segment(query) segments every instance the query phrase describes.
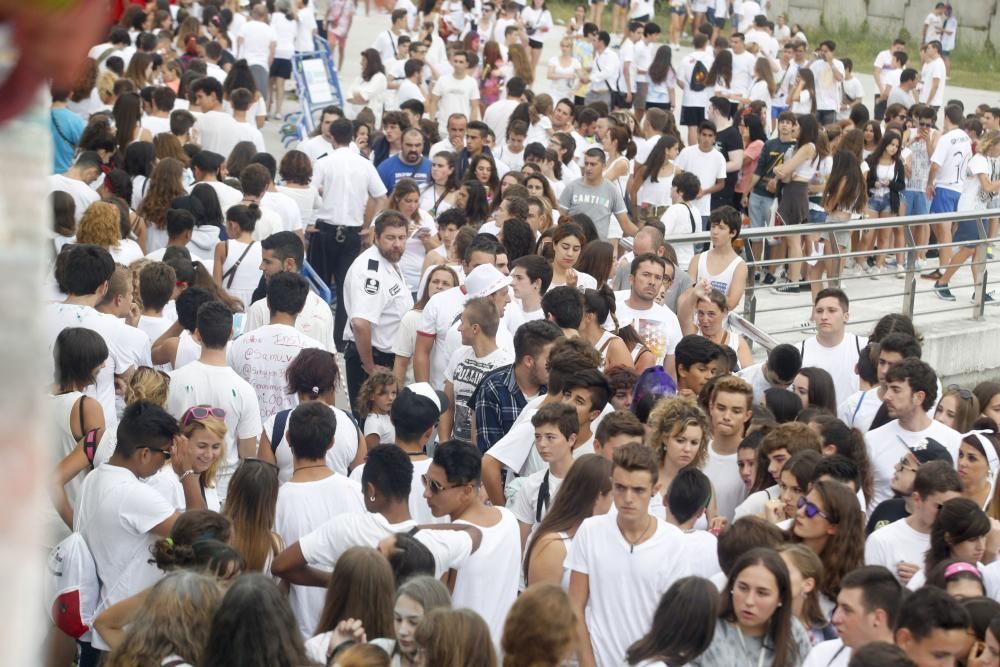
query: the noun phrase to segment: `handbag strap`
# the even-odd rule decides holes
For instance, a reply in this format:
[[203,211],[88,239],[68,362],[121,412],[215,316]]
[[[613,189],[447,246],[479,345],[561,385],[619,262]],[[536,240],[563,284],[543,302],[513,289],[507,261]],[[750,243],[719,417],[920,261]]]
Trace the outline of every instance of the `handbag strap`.
[[[241,263],[255,243],[255,241],[251,241],[237,260],[223,275],[222,279],[227,281],[225,285],[227,289],[230,288],[234,280],[236,271],[237,271]],[[228,241],[226,246],[228,249]]]

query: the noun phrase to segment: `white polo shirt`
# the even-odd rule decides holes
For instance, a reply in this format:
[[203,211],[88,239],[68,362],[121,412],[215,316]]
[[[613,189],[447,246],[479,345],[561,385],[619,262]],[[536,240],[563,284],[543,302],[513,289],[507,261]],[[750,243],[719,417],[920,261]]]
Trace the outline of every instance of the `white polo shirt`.
[[373,164],[347,147],[333,149],[327,156],[316,161],[313,178],[322,196],[322,204],[317,213],[317,219],[336,225],[359,227],[363,224],[365,210],[369,197],[381,197],[386,195],[387,191]]
[[[372,325],[371,341],[373,348],[389,354],[402,317],[413,307],[413,300],[400,269],[383,257],[376,246],[372,246],[359,255],[351,265],[346,275],[344,295],[345,308],[349,319],[359,318],[369,321]],[[355,341],[352,326],[347,326],[344,332],[344,340]]]

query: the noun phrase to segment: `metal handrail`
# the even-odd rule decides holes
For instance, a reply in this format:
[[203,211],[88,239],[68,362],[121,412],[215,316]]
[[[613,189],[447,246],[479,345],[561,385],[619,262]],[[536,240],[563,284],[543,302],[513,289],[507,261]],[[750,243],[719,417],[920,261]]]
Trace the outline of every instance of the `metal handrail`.
[[[916,294],[933,292],[933,288],[918,290],[916,262],[918,252],[945,247],[956,247],[972,245],[965,241],[942,244],[916,244],[912,228],[919,225],[931,225],[973,220],[977,223],[980,238],[970,264],[983,268],[980,277],[975,283],[956,283],[953,287],[975,287],[971,319],[983,319],[989,265],[1000,261],[1000,255],[994,260],[986,259],[986,246],[995,241],[1000,243],[1000,237],[987,237],[988,220],[1000,217],[1000,209],[872,219],[864,219],[794,225],[781,225],[758,228],[742,227],[740,235],[748,268],[742,316],[749,324],[755,324],[758,314],[783,310],[788,307],[760,308],[757,293],[765,288],[756,285],[754,277],[756,270],[789,263],[789,259],[755,259],[750,241],[763,241],[791,236],[822,236],[828,251],[822,257],[822,261],[833,261],[835,275],[817,280],[802,280],[801,285],[823,282],[840,287],[842,282],[871,278],[868,274],[846,275],[842,270],[844,260],[878,255],[891,256],[903,253],[905,260],[896,271],[880,274],[885,276],[902,273],[904,278],[901,292],[851,298],[858,301],[902,297],[901,312],[913,319]],[[852,250],[841,252],[835,236],[839,232],[864,232],[899,227],[903,229],[904,245],[866,251]],[[666,243],[703,244],[710,242],[708,231],[694,234],[666,236]],[[957,304],[953,307],[924,311],[925,315],[970,309]],[[748,335],[751,340],[768,347],[773,340]],[[796,331],[798,327],[766,332],[772,335]],[[854,320],[853,324],[867,323],[872,320]],[[793,260],[805,263],[808,257]],[[948,266],[938,266],[943,271]]]

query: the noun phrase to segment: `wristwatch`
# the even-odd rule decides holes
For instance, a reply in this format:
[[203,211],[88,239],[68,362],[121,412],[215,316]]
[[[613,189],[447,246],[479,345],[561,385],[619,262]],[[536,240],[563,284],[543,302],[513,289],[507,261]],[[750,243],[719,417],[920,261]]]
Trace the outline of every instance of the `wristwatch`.
[[179,479],[182,483],[184,479],[190,475],[197,474],[193,469],[188,469],[179,476]]

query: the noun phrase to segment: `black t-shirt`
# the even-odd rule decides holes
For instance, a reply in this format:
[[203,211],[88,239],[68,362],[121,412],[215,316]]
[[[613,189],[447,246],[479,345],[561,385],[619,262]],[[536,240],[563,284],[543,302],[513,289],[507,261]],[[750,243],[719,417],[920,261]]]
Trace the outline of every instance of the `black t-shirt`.
[[762,150],[755,172],[760,178],[753,192],[761,196],[772,198],[777,195],[766,190],[767,182],[774,178],[773,169],[783,163],[787,150],[795,145],[794,141],[786,142],[776,138],[767,141]]
[[871,535],[874,531],[884,527],[896,521],[907,518],[910,514],[906,509],[906,503],[904,498],[891,498],[880,503],[873,511],[865,530],[866,536]]
[[[744,146],[739,130],[736,126],[731,126],[717,133],[715,147],[728,163],[731,152],[744,150]],[[713,209],[723,205],[733,205],[735,188],[742,169],[731,172],[727,171],[724,189],[712,195],[711,204]]]

